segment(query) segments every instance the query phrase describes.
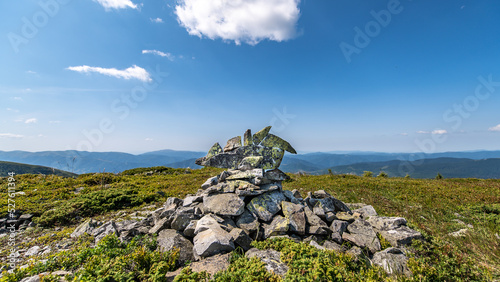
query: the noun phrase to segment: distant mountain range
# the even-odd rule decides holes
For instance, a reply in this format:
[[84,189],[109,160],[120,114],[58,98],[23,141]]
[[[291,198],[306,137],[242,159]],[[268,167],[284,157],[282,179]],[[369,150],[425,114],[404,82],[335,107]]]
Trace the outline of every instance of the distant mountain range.
[[5,177],[9,176],[9,173],[13,172],[17,175],[18,174],[39,174],[50,175],[52,174],[60,176],[69,177],[77,176],[78,175],[56,169],[48,167],[33,165],[24,164],[9,162],[0,161],[0,177]]
[[[322,152],[294,155],[286,154],[280,167],[283,171],[292,173],[303,172],[314,174],[326,174],[330,168],[334,173],[352,173],[360,175],[365,171],[371,171],[377,174],[382,170],[393,176],[403,176],[407,173],[416,178],[433,178],[439,172],[445,177],[500,178],[500,174],[497,170],[500,166],[496,159],[500,159],[500,151],[476,151],[472,152],[451,152],[428,154],[398,153],[350,152],[326,153]],[[94,172],[119,172],[129,169],[141,167],[164,166],[178,168],[188,167],[193,168],[201,168],[193,162],[198,158],[204,156],[207,152],[164,150],[135,155],[118,152],[47,151],[43,152],[9,151],[0,151],[0,160],[5,161],[37,165],[73,172],[78,174]],[[401,170],[405,166],[411,167],[412,169]],[[422,159],[426,161],[417,161]]]

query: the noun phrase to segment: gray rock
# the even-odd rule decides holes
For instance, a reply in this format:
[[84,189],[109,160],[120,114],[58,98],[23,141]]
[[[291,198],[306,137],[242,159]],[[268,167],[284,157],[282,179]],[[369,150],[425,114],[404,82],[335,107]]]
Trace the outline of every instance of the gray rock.
[[349,233],[344,232],[341,239],[349,241],[362,248],[367,248],[373,253],[380,251],[381,247],[380,242],[375,232],[369,223],[362,219],[358,219],[352,223],[348,225],[347,229]]
[[454,237],[462,237],[466,236],[466,235],[468,231],[468,229],[466,228],[462,228],[464,229],[461,229],[457,231],[449,233],[448,235]]
[[171,218],[163,218],[159,220],[158,221],[148,232],[150,234],[158,234],[161,230],[165,229],[169,229],[171,225]]
[[221,228],[212,228],[201,232],[196,235],[193,240],[194,244],[193,250],[195,255],[195,258],[212,256],[220,253],[229,252],[235,249],[233,237],[229,233],[225,231]]
[[250,212],[263,221],[268,222],[272,220],[273,216],[281,210],[281,202],[285,201],[285,197],[282,192],[278,191],[274,191],[272,192],[268,192],[254,198],[247,204],[247,208]]
[[322,226],[318,226],[314,225],[316,226],[309,226],[306,228],[306,232],[307,234],[318,235],[328,235],[329,232],[327,227]]
[[206,182],[204,182],[201,186],[202,189],[206,189],[210,187],[218,184],[218,178],[219,177],[216,176],[212,177],[206,180]]
[[192,220],[196,220],[199,219],[199,215],[194,214],[194,210],[193,213],[176,213],[173,217],[170,226],[171,229],[174,229],[183,232],[184,230],[189,224]]
[[308,207],[305,207],[304,210],[307,222],[310,226],[316,226],[328,228],[328,226],[321,218],[314,214],[312,210]]
[[335,213],[331,212],[327,212],[325,215],[325,220],[327,223],[331,223],[338,218],[336,217]]
[[245,209],[244,213],[237,219],[236,225],[240,228],[244,230],[249,235],[253,234],[258,231],[259,227],[259,223],[256,217],[247,210]]
[[406,225],[407,223],[406,219],[405,219],[401,217],[388,217],[370,216],[367,220],[368,224],[369,222],[373,228],[378,231],[391,230],[398,228],[398,227]]
[[356,260],[363,255],[362,249],[361,248],[357,246],[353,246],[352,248],[347,251],[346,250],[346,254],[348,254],[354,257]]
[[[248,156],[250,157],[245,157],[240,163],[238,166],[238,169],[243,171],[250,170],[261,167],[262,161],[263,161],[263,157],[261,156]],[[249,146],[247,145],[246,145],[244,146]]]
[[351,211],[347,205],[346,205],[341,201],[337,199],[332,196],[329,196],[331,197],[320,199],[318,200],[323,208],[325,212],[338,212],[338,211],[351,213]]
[[342,244],[343,242],[342,235],[338,232],[333,231],[331,234],[330,238],[335,242],[339,244]]
[[197,224],[198,220],[191,220],[187,227],[184,229],[183,234],[186,237],[191,238],[195,236],[195,231]]
[[324,190],[317,190],[312,193],[313,197],[317,199],[323,199],[331,197],[331,195]]
[[86,233],[90,235],[94,229],[98,226],[97,222],[92,219],[90,219],[86,221],[78,226],[70,235],[71,238],[77,238],[81,236]]
[[175,197],[169,197],[164,204],[164,207],[168,207],[172,205],[175,205],[177,207],[182,206],[183,202],[183,200]]
[[245,203],[240,197],[235,194],[229,193],[222,194],[218,194],[206,196],[203,198],[203,202],[206,212],[210,212],[214,213],[218,215],[227,216],[237,216],[241,215],[244,211],[245,207]]
[[112,220],[93,230],[91,233],[95,238],[95,242],[96,244],[101,240],[107,235],[114,234],[118,237],[120,236],[118,229],[116,225],[115,221]]
[[412,274],[407,265],[408,259],[404,253],[399,249],[395,248],[388,248],[388,249],[375,253],[372,260],[372,264],[382,267],[389,275],[402,274],[409,276]]
[[363,218],[367,218],[373,216],[377,216],[377,212],[376,211],[373,207],[374,206],[368,205],[366,205],[361,208],[353,210],[352,211],[353,213],[356,212],[362,215]]
[[323,243],[323,247],[328,250],[333,250],[337,252],[345,252],[346,250],[346,248],[340,244],[338,243],[327,240]]
[[292,190],[292,193],[295,198],[303,198],[300,193],[297,189],[293,189],[295,190]]
[[323,208],[320,204],[320,202],[318,202],[316,206],[313,209],[313,213],[319,217],[323,220],[326,220],[326,216],[325,212]]
[[188,207],[192,205],[194,203],[198,203],[203,201],[203,197],[201,196],[189,196],[184,199],[183,204],[184,207]]
[[348,224],[347,222],[339,220],[334,220],[331,225],[330,228],[333,232],[339,233],[341,235],[347,230]]
[[242,136],[236,136],[238,137],[234,137],[228,140],[226,145],[223,150],[224,152],[228,152],[233,150],[237,148],[242,146],[241,137]]
[[[228,180],[247,179],[251,179],[256,177],[263,178],[264,176],[264,170],[260,168],[256,168],[256,169],[241,171],[230,176],[225,179]],[[247,158],[244,159],[248,159],[248,156]]]
[[217,228],[221,228],[220,225],[223,221],[224,220],[212,214],[208,214],[204,216],[199,220],[198,220],[194,231],[194,235],[196,235],[201,232],[211,229]]
[[239,228],[233,228],[235,229],[231,230],[230,234],[233,238],[234,242],[237,246],[239,246],[245,251],[249,250],[251,247],[252,240],[248,235],[246,232]]
[[409,227],[405,226],[401,226],[401,227],[394,229],[385,231],[380,231],[381,236],[387,240],[393,247],[400,247],[405,246],[411,244],[412,241],[416,239],[423,239],[421,233],[409,228]]
[[285,216],[289,221],[290,231],[300,235],[305,235],[306,227],[306,220],[304,211],[304,207],[300,205],[287,202],[282,202],[282,209]]
[[290,153],[294,154],[298,153],[295,150],[288,142],[277,136],[272,134],[267,134],[267,135],[264,139],[260,144],[263,146],[268,147],[273,147],[290,152]]
[[253,137],[251,133],[251,130],[249,129],[247,129],[244,134],[243,139],[243,144],[244,146],[248,146],[253,144]]
[[272,249],[263,250],[259,250],[255,248],[253,248],[246,252],[245,256],[249,258],[255,257],[260,259],[265,264],[266,270],[280,276],[284,276],[288,271],[288,266],[280,260],[280,252],[276,251]]
[[39,275],[35,275],[33,276],[27,277],[19,281],[22,282],[40,282],[40,278]]
[[355,221],[357,217],[355,215],[345,212],[338,212],[336,215],[337,219],[340,220],[345,221],[349,223],[351,223]]
[[264,238],[266,239],[270,237],[270,236],[285,235],[289,229],[289,219],[286,218],[279,215],[276,215],[270,224],[264,224]]
[[253,144],[255,145],[259,145],[263,139],[267,136],[271,128],[271,126],[268,126],[254,134],[252,138],[253,140]]
[[183,265],[186,261],[190,261],[194,260],[193,251],[193,244],[187,239],[181,235],[178,231],[171,229],[166,229],[159,232],[157,239],[157,249],[161,252],[165,252],[173,250],[175,248],[179,249],[179,260]]
[[294,195],[292,191],[287,190],[283,190],[283,193],[288,201],[294,204],[301,204],[299,199],[297,199]]
[[320,250],[325,250],[325,247],[322,246],[317,243],[316,241],[312,240],[311,240],[309,244],[310,245]]
[[27,257],[34,256],[38,255],[41,250],[42,249],[38,246],[34,246],[30,248],[24,253],[24,257]]
[[272,170],[266,171],[264,177],[272,181],[284,181],[290,179],[290,177],[280,170],[276,168]]

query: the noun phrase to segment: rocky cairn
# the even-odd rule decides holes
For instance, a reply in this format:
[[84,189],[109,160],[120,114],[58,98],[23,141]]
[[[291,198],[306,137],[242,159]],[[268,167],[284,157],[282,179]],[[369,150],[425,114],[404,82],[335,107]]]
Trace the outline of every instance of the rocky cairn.
[[[279,262],[279,257],[274,250],[261,251],[251,248],[251,241],[279,237],[287,237],[298,242],[303,241],[321,249],[331,249],[359,256],[364,252],[373,263],[382,266],[389,273],[402,273],[409,274],[406,264],[405,247],[414,239],[421,238],[421,234],[407,227],[405,218],[396,217],[379,217],[372,206],[361,204],[346,204],[322,190],[308,193],[305,198],[296,190],[292,191],[282,190],[282,182],[290,178],[278,168],[286,151],[295,154],[296,152],[289,143],[279,137],[269,133],[271,127],[267,127],[252,135],[248,129],[242,138],[238,136],[230,139],[224,148],[217,143],[211,148],[206,156],[195,161],[198,165],[226,168],[220,175],[209,178],[201,187],[195,195],[189,195],[183,199],[172,197],[167,199],[164,205],[141,221],[108,222],[99,226],[91,220],[79,226],[71,236],[75,238],[85,233],[93,234],[98,242],[106,235],[114,233],[120,237],[122,241],[128,241],[138,234],[158,234],[158,249],[166,251],[176,248],[180,249],[180,262],[204,260],[216,255],[230,252],[239,247],[246,251],[246,255],[259,257],[276,273],[286,274],[287,267]],[[383,250],[378,235],[386,239],[393,247]],[[349,244],[343,244],[346,240]]]

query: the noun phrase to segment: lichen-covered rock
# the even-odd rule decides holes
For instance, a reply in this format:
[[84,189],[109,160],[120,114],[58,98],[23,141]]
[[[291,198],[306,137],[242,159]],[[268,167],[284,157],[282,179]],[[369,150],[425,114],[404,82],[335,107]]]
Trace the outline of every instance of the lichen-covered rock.
[[245,207],[245,203],[238,195],[231,193],[225,193],[223,194],[219,194],[204,196],[203,201],[204,207],[206,212],[211,212],[223,216],[237,216],[241,215],[244,211]]
[[88,220],[81,224],[71,233],[70,237],[72,238],[76,238],[81,236],[86,233],[89,234],[98,226],[98,224],[95,220],[91,219]]
[[[263,161],[263,157],[261,156],[250,156],[243,158],[238,167],[238,169],[243,171],[258,168],[260,167]],[[245,146],[249,146],[251,144],[245,144]]]
[[321,218],[314,214],[312,210],[308,207],[305,207],[304,210],[307,222],[310,226],[316,226],[328,228],[328,226]]
[[289,225],[290,221],[286,218],[279,215],[276,215],[270,224],[265,224],[263,225],[264,229],[264,238],[266,239],[272,236],[282,235],[286,234],[289,229]]
[[272,134],[268,134],[265,138],[260,144],[263,146],[268,147],[276,147],[289,152],[293,154],[294,154],[298,153],[295,150],[288,142],[277,136]]
[[176,248],[179,250],[179,262],[183,263],[194,260],[193,251],[193,244],[187,239],[181,235],[178,231],[171,229],[166,229],[159,232],[157,239],[157,249],[161,252],[165,252],[173,250]]
[[251,130],[249,129],[247,129],[244,134],[243,139],[243,144],[244,146],[248,146],[253,144],[253,138],[251,132]]
[[271,128],[271,126],[268,126],[263,129],[259,131],[253,135],[253,144],[255,145],[259,145],[263,139],[267,136]]
[[120,236],[118,229],[114,220],[112,220],[93,230],[91,234],[95,237],[95,242],[96,244],[107,235],[114,234],[118,237]]
[[357,213],[361,214],[363,218],[367,218],[373,216],[377,216],[377,213],[373,207],[374,206],[368,205],[366,205],[361,208],[353,210],[352,211],[353,213]]
[[174,229],[178,231],[183,232],[185,228],[189,225],[189,223],[193,220],[199,219],[199,216],[195,214],[194,213],[176,213],[173,217],[170,225],[171,229]]
[[287,202],[282,202],[282,209],[285,216],[289,221],[290,231],[295,233],[299,235],[305,235],[306,229],[306,220],[304,211],[304,207],[300,205]]
[[202,189],[206,189],[210,187],[218,184],[218,178],[219,177],[216,176],[212,177],[206,180],[201,186]]
[[356,219],[354,222],[348,225],[347,229],[349,233],[344,232],[341,239],[349,241],[361,248],[367,248],[373,253],[380,251],[381,247],[380,242],[375,232],[369,223],[362,219]]
[[290,177],[280,170],[276,168],[272,170],[266,171],[264,177],[272,181],[284,181],[290,179]]
[[405,219],[401,217],[386,217],[372,216],[366,220],[369,222],[373,228],[377,230],[378,231],[388,230],[392,230],[398,228],[398,227],[406,225],[407,223],[406,219]]
[[389,275],[402,274],[409,276],[412,274],[407,265],[408,259],[404,253],[399,249],[395,248],[389,248],[382,251],[375,253],[372,260],[372,264],[382,267]]
[[278,191],[274,191],[272,192],[268,192],[261,195],[253,198],[247,205],[247,209],[253,214],[263,221],[268,222],[272,220],[273,216],[281,210],[281,202],[285,201],[285,197],[282,192]]
[[223,150],[224,152],[228,152],[233,150],[237,148],[242,146],[241,140],[241,136],[236,136],[238,137],[234,137],[228,140],[226,145]]
[[171,218],[163,218],[159,220],[158,221],[148,232],[150,234],[158,234],[161,230],[165,229],[169,229],[171,224],[172,220]]
[[264,170],[262,169],[256,168],[254,169],[242,171],[238,173],[232,175],[226,178],[227,180],[240,179],[250,179],[256,177],[264,178]]

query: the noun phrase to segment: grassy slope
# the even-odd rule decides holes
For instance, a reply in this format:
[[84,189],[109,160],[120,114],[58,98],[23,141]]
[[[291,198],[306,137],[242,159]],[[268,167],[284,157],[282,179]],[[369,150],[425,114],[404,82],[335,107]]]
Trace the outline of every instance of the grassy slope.
[[[496,238],[495,233],[500,233],[500,180],[453,179],[437,180],[423,180],[396,178],[371,178],[352,176],[325,175],[319,176],[301,176],[291,175],[292,179],[284,184],[285,189],[299,189],[304,197],[307,191],[324,189],[345,202],[362,202],[373,205],[380,215],[391,216],[401,216],[407,218],[411,226],[457,246],[463,252],[477,259],[482,264],[491,269],[496,277],[500,277],[500,240]],[[70,217],[83,211],[88,212],[83,217],[93,213],[99,214],[102,207],[98,200],[105,198],[105,193],[125,191],[134,191],[135,194],[123,195],[125,208],[131,210],[136,209],[140,206],[155,204],[159,206],[170,196],[184,197],[187,193],[194,193],[208,177],[218,174],[221,170],[209,168],[198,170],[189,170],[189,174],[182,169],[161,172],[149,176],[138,170],[136,175],[117,175],[107,174],[83,175],[75,179],[52,176],[22,175],[17,177],[17,191],[24,191],[26,195],[16,197],[16,206],[21,210],[39,215],[52,208],[61,213],[63,217]],[[452,220],[458,219],[475,226],[466,237],[454,238],[446,234],[464,227]],[[2,189],[0,196],[0,214],[5,214],[7,207],[6,189]],[[73,193],[74,189],[80,187],[87,187],[79,194]],[[7,179],[0,180],[0,186],[5,187]],[[75,205],[79,208],[68,211],[67,207]],[[109,206],[109,210],[121,208],[116,206]],[[108,213],[102,213],[101,217],[112,216]],[[465,217],[457,217],[456,212]],[[1,255],[5,255],[6,250],[2,250]],[[4,246],[3,237],[0,245]]]
[[69,172],[56,169],[53,169],[49,167],[34,165],[10,162],[0,161],[0,177],[8,176],[8,173],[14,172],[17,174],[41,174],[52,175],[52,174],[60,176],[69,177],[73,177],[78,175]]

